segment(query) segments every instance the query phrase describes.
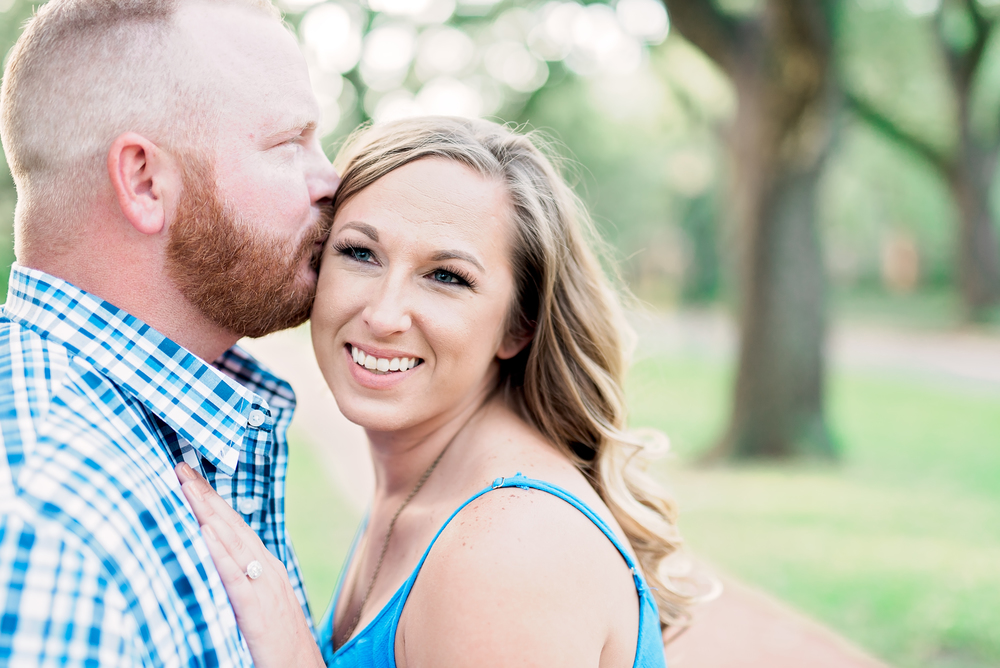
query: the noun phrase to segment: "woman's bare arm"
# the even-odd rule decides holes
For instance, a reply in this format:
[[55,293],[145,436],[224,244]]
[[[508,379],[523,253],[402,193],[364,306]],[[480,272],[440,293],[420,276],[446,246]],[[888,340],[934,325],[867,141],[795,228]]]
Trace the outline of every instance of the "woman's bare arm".
[[[199,522],[207,545],[230,599],[239,625],[257,668],[326,667],[309,628],[301,607],[288,578],[284,564],[267,550],[257,536],[208,483],[184,462],[174,468],[183,490]],[[257,579],[251,580],[246,573],[247,565],[254,561],[260,562],[264,570]]]

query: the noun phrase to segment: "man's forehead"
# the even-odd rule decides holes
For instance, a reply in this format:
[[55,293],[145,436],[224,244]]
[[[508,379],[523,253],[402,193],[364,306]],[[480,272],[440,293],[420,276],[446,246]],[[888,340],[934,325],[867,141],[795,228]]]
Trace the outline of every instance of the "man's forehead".
[[218,97],[219,111],[224,115],[239,114],[245,121],[275,126],[315,122],[318,109],[312,90],[305,61],[294,38],[282,23],[258,10],[233,4],[215,5],[192,1],[178,11],[178,26],[184,49],[193,56],[193,70],[181,75],[201,78],[202,87]]
[[179,7],[176,18],[180,48],[205,60],[208,67],[236,70],[274,69],[299,65],[303,59],[294,38],[286,27],[279,21],[254,8],[234,3],[212,4],[194,1],[186,2]]

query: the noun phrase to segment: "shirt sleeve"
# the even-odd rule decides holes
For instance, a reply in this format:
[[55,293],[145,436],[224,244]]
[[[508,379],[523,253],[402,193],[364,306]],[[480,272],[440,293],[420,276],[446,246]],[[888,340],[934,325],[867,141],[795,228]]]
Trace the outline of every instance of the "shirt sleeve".
[[85,666],[115,667],[148,665],[136,622],[127,612],[126,602],[114,582],[109,582],[99,559],[76,540],[55,527],[38,527],[15,515],[6,513],[0,517],[0,598],[3,613],[0,619],[0,665],[12,667]]

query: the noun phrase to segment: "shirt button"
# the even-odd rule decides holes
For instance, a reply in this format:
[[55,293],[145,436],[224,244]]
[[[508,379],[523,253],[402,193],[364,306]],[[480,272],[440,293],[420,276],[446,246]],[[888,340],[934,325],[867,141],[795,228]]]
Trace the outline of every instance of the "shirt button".
[[259,410],[255,409],[250,412],[248,419],[249,425],[252,427],[258,427],[265,422],[265,416],[263,412]]
[[258,508],[258,502],[255,498],[245,497],[238,500],[238,509],[241,514],[246,515],[252,515]]

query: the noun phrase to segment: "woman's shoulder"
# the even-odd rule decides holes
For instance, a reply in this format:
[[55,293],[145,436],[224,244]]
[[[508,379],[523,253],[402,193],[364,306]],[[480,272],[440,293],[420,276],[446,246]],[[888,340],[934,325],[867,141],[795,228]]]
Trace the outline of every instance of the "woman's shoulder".
[[441,646],[449,646],[462,661],[454,665],[478,665],[476,658],[503,665],[527,654],[541,665],[578,665],[595,662],[609,641],[631,632],[633,649],[638,620],[635,591],[630,569],[613,543],[587,515],[567,501],[542,490],[515,486],[493,489],[470,502],[443,531],[425,563],[411,593],[400,626],[403,651],[415,659],[424,651],[432,651],[436,661],[442,661]]
[[[609,565],[625,564],[617,548],[585,511],[601,517],[611,514],[585,482],[586,491],[566,480],[552,480],[557,476],[548,476],[544,479],[518,473],[515,477],[495,479],[491,489],[471,501],[442,533],[439,542],[443,547],[441,553],[456,559],[466,559],[471,567],[477,567],[478,560],[495,560],[499,554],[533,556],[533,566],[572,554],[577,555],[570,566],[583,569],[604,560]],[[472,554],[475,558],[464,557],[463,553]]]

